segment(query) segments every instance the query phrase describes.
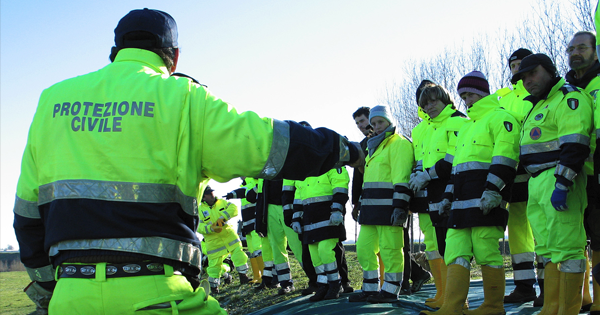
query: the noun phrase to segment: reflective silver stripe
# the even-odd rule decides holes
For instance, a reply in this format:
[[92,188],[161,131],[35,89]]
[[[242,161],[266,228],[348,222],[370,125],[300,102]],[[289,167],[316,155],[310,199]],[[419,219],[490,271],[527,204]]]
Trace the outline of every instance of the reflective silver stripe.
[[388,182],[364,182],[363,187],[363,189],[376,188],[393,189],[394,187],[392,183]]
[[[223,212],[224,216],[227,220],[231,219],[231,215],[225,210],[221,211]],[[228,205],[229,207],[229,204]]]
[[333,271],[337,270],[338,266],[337,265],[337,261],[333,261],[332,263],[324,264],[324,271]]
[[272,271],[269,269],[264,269],[263,272],[263,277],[272,277],[273,275]]
[[437,250],[433,251],[425,251],[426,256],[428,260],[440,259],[443,258],[439,252],[440,251]]
[[588,136],[583,135],[579,134],[569,134],[571,135],[566,135],[559,138],[559,142],[561,146],[562,145],[566,143],[575,143],[584,145],[589,146],[590,144],[590,137]]
[[287,204],[283,206],[283,210],[285,211],[286,210],[293,210],[293,205],[291,204]]
[[462,266],[467,269],[470,270],[470,265],[469,261],[468,261],[461,257],[459,257],[452,262],[448,264],[448,266],[456,264]]
[[415,169],[417,169],[422,170],[423,164],[423,160],[418,160],[416,163]]
[[379,284],[377,283],[367,283],[363,282],[362,287],[363,291],[368,292],[377,292],[379,289]]
[[296,205],[302,205],[302,199],[294,199],[293,203]]
[[20,216],[33,219],[41,219],[41,215],[40,215],[37,202],[33,202],[27,201],[16,196],[14,208],[14,213]]
[[344,194],[348,194],[348,189],[346,188],[341,187],[337,187],[332,190],[332,194],[340,193]]
[[518,163],[518,161],[507,157],[501,156],[495,156],[493,157],[492,158],[492,164],[498,164],[507,166],[512,168],[516,168]]
[[306,232],[317,229],[329,226],[330,222],[330,220],[325,220],[327,221],[323,221],[312,224],[306,225],[304,226],[303,230]]
[[489,169],[490,165],[490,163],[479,162],[475,161],[470,161],[472,162],[467,162],[459,164],[455,166],[455,172],[457,173],[465,171],[476,170],[485,170]]
[[514,264],[518,264],[526,262],[533,262],[535,257],[534,254],[534,252],[526,252],[524,253],[523,253],[511,255],[513,265]]
[[216,278],[208,277],[208,281],[211,287],[218,287],[218,286],[220,283],[220,279]]
[[249,269],[247,264],[243,264],[245,265],[237,266],[236,269],[238,272],[239,273],[243,274],[247,273],[248,268]]
[[516,175],[514,183],[523,183],[528,181],[531,177],[531,175],[529,174],[518,174],[520,175]]
[[453,163],[454,157],[453,155],[447,153],[444,158],[444,161],[449,162],[451,164]]
[[304,217],[303,216],[303,211],[299,211],[294,213],[292,218],[295,219]]
[[285,262],[280,264],[275,264],[274,266],[277,271],[286,269],[290,269],[290,267],[289,263]]
[[137,202],[150,203],[179,203],[186,213],[192,215],[198,215],[197,202],[196,197],[186,196],[176,185],[166,184],[139,183],[89,180],[63,180],[43,185],[39,187],[39,205],[46,204],[58,199],[89,199],[109,201]]
[[534,164],[526,166],[525,165],[525,169],[528,173],[532,174],[554,167],[558,164],[558,161],[553,161],[549,162],[541,164]]
[[503,265],[485,265],[485,266],[496,269],[502,269],[503,267]]
[[448,184],[446,187],[445,192],[448,193],[454,193],[454,185],[452,184]]
[[586,269],[585,267],[586,265],[586,261],[587,260],[584,259],[580,260],[567,260],[559,263],[558,266],[559,271],[567,273],[584,273]]
[[248,203],[250,204],[246,204],[241,207],[242,209],[243,210],[253,207],[257,206],[256,205],[256,203]]
[[545,269],[543,268],[537,268],[536,272],[537,274],[537,279],[539,280],[543,280],[545,276]]
[[315,267],[315,273],[318,274],[324,274],[325,272],[325,270],[324,265],[320,265]]
[[381,290],[392,294],[397,295],[400,289],[400,286],[394,285],[388,282],[384,282],[383,286],[382,286]]
[[366,279],[378,279],[379,275],[378,270],[373,270],[371,271],[363,271],[363,278]]
[[317,277],[317,283],[326,284],[327,284],[328,278],[326,275],[320,274]]
[[428,173],[431,179],[437,179],[438,177],[435,167],[435,165],[429,169]]
[[343,210],[343,206],[340,203],[334,202],[331,207],[332,209],[336,209],[341,211]]
[[63,241],[56,244],[52,245],[49,251],[49,256],[55,256],[62,250],[87,250],[91,249],[110,250],[143,254],[189,263],[194,266],[200,267],[201,263],[201,248],[188,243],[161,237],[140,237],[138,238],[98,239],[84,240],[73,240]]
[[415,193],[415,198],[424,198],[428,196],[427,191],[425,188],[424,190],[420,190],[416,192]]
[[552,141],[541,143],[535,143],[531,144],[523,145],[520,146],[520,154],[523,155],[538,153],[548,152],[555,151],[560,149],[560,145],[558,140],[554,140]]
[[308,205],[313,203],[322,202],[332,201],[333,197],[332,195],[328,195],[326,196],[322,196],[309,198],[303,199],[303,205]]
[[284,185],[282,188],[282,191],[293,191],[295,190],[295,186],[288,185]]
[[227,249],[226,246],[223,246],[209,251],[207,251],[207,255],[211,255],[213,254]]
[[205,232],[204,234],[208,234],[212,233],[211,226],[212,225],[206,225],[204,226]]
[[378,206],[392,206],[393,204],[393,199],[392,199],[386,198],[388,199],[362,199],[361,206],[369,206],[373,205]]
[[281,171],[287,156],[289,148],[290,136],[290,132],[288,123],[279,120],[273,119],[273,137],[270,152],[264,167],[257,177],[257,178],[272,179]]
[[25,268],[29,276],[30,280],[35,281],[42,282],[46,282],[55,280],[55,270],[52,265],[47,265],[47,266],[36,268]]
[[231,246],[241,241],[239,240],[241,239],[237,238],[236,239],[232,241],[227,245],[230,246]]
[[577,174],[575,171],[561,164],[558,164],[555,170],[555,175],[560,175],[571,181],[573,181]]
[[272,261],[264,261],[264,265],[266,268],[270,268],[274,267],[274,262]]
[[408,189],[410,189],[410,187],[408,183],[395,183],[394,185],[394,189],[399,188],[397,187],[402,187]]
[[544,266],[545,267],[550,261],[551,263],[551,258],[549,258],[541,256],[542,262]]
[[398,199],[403,200],[409,202],[410,200],[410,196],[408,194],[402,193],[394,192],[393,197],[393,199]]
[[397,282],[402,281],[403,279],[403,272],[395,273],[390,273],[384,272],[384,281]]
[[442,208],[442,202],[437,202],[439,203],[430,203],[429,206],[429,212],[439,212]]
[[494,174],[490,173],[489,173],[487,177],[487,181],[493,184],[501,190],[506,186],[505,182],[499,177]]
[[599,139],[600,139],[600,128],[596,130],[596,138]]
[[336,281],[341,279],[341,278],[338,271],[334,273],[329,273],[326,275],[327,281],[331,282],[332,281]]
[[[480,207],[480,203],[481,199],[480,198],[476,198],[474,199],[453,201],[452,204],[452,210],[457,210]],[[507,207],[508,203],[504,200],[502,200],[499,206],[502,209],[507,210]]]
[[534,270],[535,269],[527,269],[525,270],[514,270],[513,272],[513,276],[514,280],[525,280],[534,279],[536,278],[536,274]]

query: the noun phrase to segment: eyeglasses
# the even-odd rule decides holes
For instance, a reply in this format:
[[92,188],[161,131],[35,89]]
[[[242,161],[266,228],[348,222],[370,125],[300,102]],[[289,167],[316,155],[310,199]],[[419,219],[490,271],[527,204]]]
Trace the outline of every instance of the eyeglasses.
[[576,49],[577,50],[581,52],[582,52],[589,48],[593,48],[590,46],[585,45],[583,44],[579,44],[581,45],[574,46],[570,46],[566,49],[566,53],[569,54],[573,53]]

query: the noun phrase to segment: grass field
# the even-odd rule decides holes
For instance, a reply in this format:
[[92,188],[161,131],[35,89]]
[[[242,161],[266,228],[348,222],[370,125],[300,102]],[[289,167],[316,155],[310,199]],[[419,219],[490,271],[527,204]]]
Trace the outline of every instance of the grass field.
[[[234,281],[229,285],[222,285],[220,294],[214,296],[227,311],[231,315],[242,315],[300,296],[300,291],[307,286],[307,280],[298,262],[290,251],[289,258],[296,291],[284,296],[279,296],[276,289],[270,290],[256,291],[249,285],[240,285],[234,271]],[[0,272],[0,314],[5,315],[20,314],[31,314],[35,311],[35,307],[22,290],[30,282],[27,273],[23,271],[14,271],[12,272]],[[349,271],[349,277],[355,289],[359,289],[362,282],[362,271],[357,259],[354,245],[346,245],[346,255]],[[505,256],[506,278],[512,277],[512,268],[510,264],[510,257]],[[480,268],[474,264],[471,270],[471,279],[481,278]]]

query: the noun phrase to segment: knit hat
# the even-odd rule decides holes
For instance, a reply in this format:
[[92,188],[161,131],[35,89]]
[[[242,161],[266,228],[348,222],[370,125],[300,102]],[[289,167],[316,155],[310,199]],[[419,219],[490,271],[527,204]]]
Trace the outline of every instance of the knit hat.
[[521,60],[530,55],[533,54],[530,50],[524,48],[520,48],[514,52],[513,53],[509,58],[508,61],[509,67],[511,62],[517,60]]
[[115,35],[115,45],[118,47],[125,47],[129,44],[123,37],[128,33],[138,31],[142,31],[150,33],[155,36],[155,41],[148,42],[142,41],[137,41],[136,45],[140,47],[157,48],[162,48],[177,47],[177,39],[178,35],[176,22],[168,13],[158,10],[145,8],[138,10],[132,10],[120,20],[114,31]]
[[384,105],[377,105],[371,109],[369,117],[369,121],[370,121],[375,117],[380,116],[378,117],[382,117],[385,119],[391,124],[392,124],[392,117],[388,106]]
[[421,94],[424,88],[429,85],[435,85],[435,83],[429,80],[425,79],[426,80],[422,80],[416,91],[416,96],[417,106],[419,103]]
[[482,96],[486,96],[490,95],[489,84],[484,74],[476,70],[469,73],[462,78],[459,82],[457,86],[457,91],[459,95],[468,92],[474,93]]
[[536,67],[541,65],[552,77],[558,77],[557,70],[554,64],[551,59],[547,55],[540,53],[536,54],[533,54],[526,57],[522,60],[520,65],[519,70],[513,77],[510,81],[514,84],[519,81],[524,73],[534,70]]

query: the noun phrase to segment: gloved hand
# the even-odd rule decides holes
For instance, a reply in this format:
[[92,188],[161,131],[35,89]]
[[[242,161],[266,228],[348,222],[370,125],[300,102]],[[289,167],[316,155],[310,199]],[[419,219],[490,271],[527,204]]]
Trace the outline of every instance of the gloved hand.
[[358,204],[354,204],[353,206],[352,213],[352,218],[356,221],[358,221],[359,212],[360,206]]
[[483,193],[480,202],[480,208],[483,212],[483,216],[489,214],[492,209],[499,206],[501,202],[502,198],[499,192],[493,191],[495,190],[490,190],[486,189]]
[[292,225],[291,226],[295,233],[296,232],[298,234],[302,234],[302,228],[300,223],[298,222],[292,222]]
[[218,220],[217,218],[216,225],[221,227],[227,224],[227,223],[224,217],[220,217]]
[[233,193],[229,192],[231,193],[227,193],[224,197],[223,195],[223,198],[228,200],[230,199],[233,199],[235,197]]
[[404,226],[407,220],[408,216],[406,211],[400,208],[395,208],[392,214],[391,218],[391,222],[393,226]]
[[552,194],[551,198],[551,202],[554,208],[558,211],[564,211],[568,210],[567,201],[567,195],[569,191],[567,186],[565,186],[559,183],[555,183],[555,189]]
[[330,221],[329,225],[332,226],[337,226],[343,223],[343,216],[341,212],[339,211],[333,211],[330,216]]
[[416,176],[416,172],[414,172],[410,174],[410,180],[411,180]]
[[451,201],[447,199],[443,199],[441,202],[441,208],[439,212],[440,215],[443,216],[449,216],[449,212],[451,209],[452,203]]
[[222,232],[223,228],[222,226],[218,226],[218,222],[216,222],[211,225],[211,230],[214,232],[218,233]]
[[45,289],[36,282],[34,281],[29,284],[24,290],[28,297],[33,301],[36,306],[37,314],[47,314],[49,303],[53,293]]
[[415,192],[420,190],[426,186],[429,182],[432,179],[427,171],[417,171],[415,176],[409,180],[409,188]]

